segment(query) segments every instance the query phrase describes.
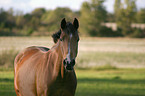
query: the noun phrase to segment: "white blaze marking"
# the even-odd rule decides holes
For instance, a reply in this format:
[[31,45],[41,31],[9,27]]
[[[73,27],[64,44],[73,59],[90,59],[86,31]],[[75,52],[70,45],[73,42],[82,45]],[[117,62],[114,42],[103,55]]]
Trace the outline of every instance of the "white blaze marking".
[[72,38],[72,34],[70,34],[70,40]]
[[[70,54],[71,56],[70,52],[71,48],[70,50],[70,41],[68,44],[68,53],[66,57],[68,62],[70,63],[71,61]],[[71,33],[70,36],[70,40],[71,40],[73,35]]]

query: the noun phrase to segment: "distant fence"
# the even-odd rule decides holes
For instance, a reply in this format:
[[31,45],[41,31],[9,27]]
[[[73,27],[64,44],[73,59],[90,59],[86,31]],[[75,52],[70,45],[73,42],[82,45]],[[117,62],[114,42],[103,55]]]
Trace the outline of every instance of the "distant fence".
[[[112,29],[112,30],[116,31],[117,29],[117,25],[118,24],[109,22],[107,23],[102,23],[102,25]],[[145,24],[144,23],[142,24],[135,23],[131,24],[131,27],[134,28],[145,29]]]

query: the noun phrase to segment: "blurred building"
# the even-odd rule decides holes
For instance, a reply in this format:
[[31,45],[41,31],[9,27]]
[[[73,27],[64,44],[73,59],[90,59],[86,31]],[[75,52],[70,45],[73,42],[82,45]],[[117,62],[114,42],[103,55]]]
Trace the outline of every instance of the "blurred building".
[[[117,24],[115,23],[109,22],[107,23],[102,23],[102,25],[112,29],[112,30],[116,31],[117,29]],[[135,23],[131,24],[131,27],[134,28],[145,29],[145,24],[144,23],[142,24]]]

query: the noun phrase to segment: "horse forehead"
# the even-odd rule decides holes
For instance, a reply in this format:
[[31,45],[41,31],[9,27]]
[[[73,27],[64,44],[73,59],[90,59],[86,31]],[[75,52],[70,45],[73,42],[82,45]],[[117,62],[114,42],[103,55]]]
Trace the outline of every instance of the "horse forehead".
[[67,32],[68,34],[75,33],[75,30],[73,25],[71,24],[73,23],[68,23],[67,26]]
[[68,36],[70,40],[78,39],[77,38],[77,34],[74,33],[70,33]]
[[70,22],[67,22],[66,26],[69,27],[67,26],[72,26],[74,25]]
[[69,38],[76,37],[77,33],[75,29],[69,29],[68,28],[67,33],[69,37]]

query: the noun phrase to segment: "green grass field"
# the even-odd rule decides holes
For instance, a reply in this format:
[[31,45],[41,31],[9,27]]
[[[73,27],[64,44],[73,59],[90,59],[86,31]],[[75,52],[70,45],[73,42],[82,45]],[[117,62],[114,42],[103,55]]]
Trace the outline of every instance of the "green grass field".
[[[76,70],[77,77],[78,79],[78,83],[76,92],[76,96],[145,96],[145,69],[115,69],[113,70]],[[0,72],[0,96],[16,96],[15,94],[13,82],[14,82],[13,77],[13,71],[11,70],[6,70],[8,71],[2,70]]]
[[[76,96],[145,96],[145,39],[141,39],[119,38],[86,38],[82,37],[81,39],[80,37],[78,57],[76,61],[77,63],[75,67],[78,80],[78,84],[76,94]],[[52,47],[53,43],[52,38],[48,37],[0,37],[0,96],[16,96],[15,94],[13,82],[14,82],[13,77],[14,76],[13,71],[13,62],[14,58],[19,51],[22,50],[27,47],[32,46],[46,46],[50,48]]]
[[144,75],[145,71],[144,69],[135,69],[137,70],[129,69],[120,69],[116,70],[107,70],[103,71],[87,70],[79,70],[77,71],[78,81],[78,85],[77,89],[76,96],[145,96],[145,73]]

